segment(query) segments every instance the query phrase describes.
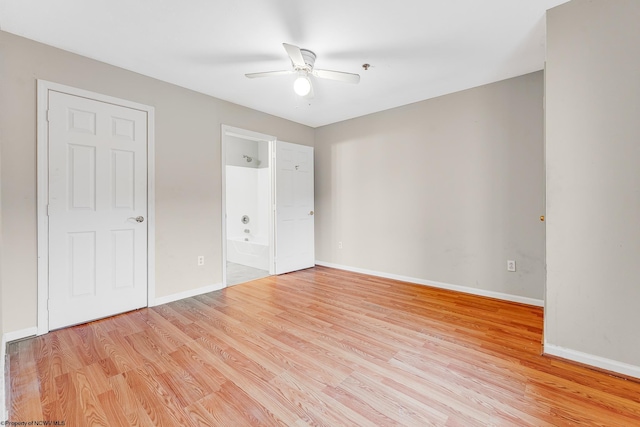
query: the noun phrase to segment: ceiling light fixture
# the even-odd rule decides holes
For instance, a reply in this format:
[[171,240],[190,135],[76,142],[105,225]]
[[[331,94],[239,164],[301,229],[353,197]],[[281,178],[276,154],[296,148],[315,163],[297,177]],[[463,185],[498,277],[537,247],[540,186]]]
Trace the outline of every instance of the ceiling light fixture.
[[307,96],[311,91],[311,83],[309,79],[306,75],[298,76],[294,82],[294,90],[297,95],[302,96]]

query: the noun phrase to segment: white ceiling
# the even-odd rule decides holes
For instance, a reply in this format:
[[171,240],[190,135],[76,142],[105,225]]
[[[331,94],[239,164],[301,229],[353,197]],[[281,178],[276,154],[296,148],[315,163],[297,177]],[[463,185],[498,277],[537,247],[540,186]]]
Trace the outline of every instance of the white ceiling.
[[[0,29],[187,88],[313,127],[320,126],[543,69],[545,54],[545,11],[568,0],[153,0],[0,0]],[[292,91],[293,75],[247,80],[245,73],[290,69],[291,64],[282,46],[283,41],[316,52],[316,68],[359,73],[362,81],[356,85],[324,80],[313,80],[315,96],[311,101],[297,97]],[[364,62],[372,65],[368,72],[361,69]]]

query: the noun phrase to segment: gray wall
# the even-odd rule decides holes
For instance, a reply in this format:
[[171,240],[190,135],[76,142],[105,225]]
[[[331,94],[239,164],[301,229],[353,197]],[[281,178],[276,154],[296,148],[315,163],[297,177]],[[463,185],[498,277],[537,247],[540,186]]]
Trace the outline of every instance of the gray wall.
[[549,11],[547,15],[546,125],[547,203],[547,280],[545,324],[545,340],[548,345],[636,366],[640,374],[640,149],[640,3],[636,0],[575,0]]
[[[2,284],[4,333],[36,326],[37,295],[36,186],[36,79],[42,79],[154,106],[156,115],[156,297],[163,297],[221,282],[221,123],[277,136],[285,140],[313,146],[313,129],[188,90],[0,31],[0,114],[2,222],[3,238],[0,280]],[[196,267],[197,255],[205,255],[206,266]]]
[[[544,211],[543,113],[543,73],[537,72],[523,76],[316,129],[316,259],[323,262],[542,300],[544,284],[544,225],[538,218]],[[517,260],[517,273],[506,272],[506,259]]]

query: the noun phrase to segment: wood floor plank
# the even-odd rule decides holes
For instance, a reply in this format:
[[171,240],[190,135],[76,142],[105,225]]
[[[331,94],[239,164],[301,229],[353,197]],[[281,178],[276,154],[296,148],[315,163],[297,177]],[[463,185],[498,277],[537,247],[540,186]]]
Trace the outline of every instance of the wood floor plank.
[[341,387],[373,404],[378,409],[401,425],[444,425],[449,416],[438,410],[419,403],[415,400],[403,394],[392,388],[383,387],[369,376],[356,372],[343,382]]
[[124,426],[135,425],[130,423],[122,409],[119,405],[114,391],[110,389],[102,394],[98,395],[98,399],[108,421],[110,426]]
[[[120,374],[110,378],[109,380],[115,399],[117,405],[124,414],[127,420],[126,425],[140,427],[154,425],[154,424],[143,404],[139,404],[136,396],[137,392],[131,389],[124,376]],[[110,415],[110,407],[106,407],[105,412]],[[112,405],[109,400],[108,405]]]
[[219,390],[221,385],[228,379],[206,361],[202,359],[185,344],[169,355],[174,359],[175,363],[185,370],[198,384],[198,388],[202,389],[202,392],[207,395]]
[[[205,345],[201,347],[200,343],[194,343],[189,345],[194,352],[204,359],[210,360],[223,375],[239,387],[255,401],[259,402],[278,418],[283,420],[286,425],[292,425],[303,415],[299,411],[289,407],[287,402],[283,401],[264,378],[254,375],[251,371],[247,371],[240,369],[234,364],[232,360],[228,362],[223,350],[216,347],[212,347],[212,344],[204,341]],[[205,409],[209,408],[211,404],[205,405],[205,401],[208,397],[200,401]]]
[[123,375],[130,389],[134,391],[137,401],[142,406],[149,417],[155,425],[188,425],[188,416],[182,407],[178,405],[172,400],[172,396],[164,389],[153,373],[143,368],[138,368],[135,370],[126,372]]
[[640,381],[621,378],[565,360],[542,356],[543,309],[324,267],[317,267],[293,273],[265,278],[218,291],[61,330],[7,345],[10,421],[65,420],[67,425],[150,426],[238,426],[242,425],[287,426],[408,426],[565,426],[573,425],[618,426],[640,425]]
[[376,406],[375,402],[370,402],[365,399],[367,398],[360,398],[359,394],[354,394],[340,386],[336,387],[328,386],[322,391],[325,393],[343,406],[356,412],[361,416],[366,419],[368,423],[378,426],[394,426],[401,425],[391,417],[384,413],[384,409]]
[[227,381],[222,385],[221,389],[214,394],[220,405],[226,408],[233,410],[239,416],[233,417],[232,422],[239,425],[272,425],[276,426],[285,424],[284,422],[255,400],[247,393],[231,381]]
[[190,417],[191,425],[199,427],[204,427],[222,425],[221,422],[216,419],[215,415],[208,412],[207,409],[202,406],[201,401],[191,403],[188,407],[184,408]]

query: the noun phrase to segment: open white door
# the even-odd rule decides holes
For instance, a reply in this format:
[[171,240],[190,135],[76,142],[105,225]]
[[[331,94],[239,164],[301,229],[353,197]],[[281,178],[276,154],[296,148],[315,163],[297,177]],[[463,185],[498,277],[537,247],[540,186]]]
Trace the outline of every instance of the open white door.
[[58,92],[50,91],[48,110],[48,183],[48,268],[49,290],[48,295],[49,329],[55,329],[147,306],[147,112]]
[[314,170],[313,147],[277,141],[276,145],[275,168],[275,274],[281,274],[315,266],[314,243]]

